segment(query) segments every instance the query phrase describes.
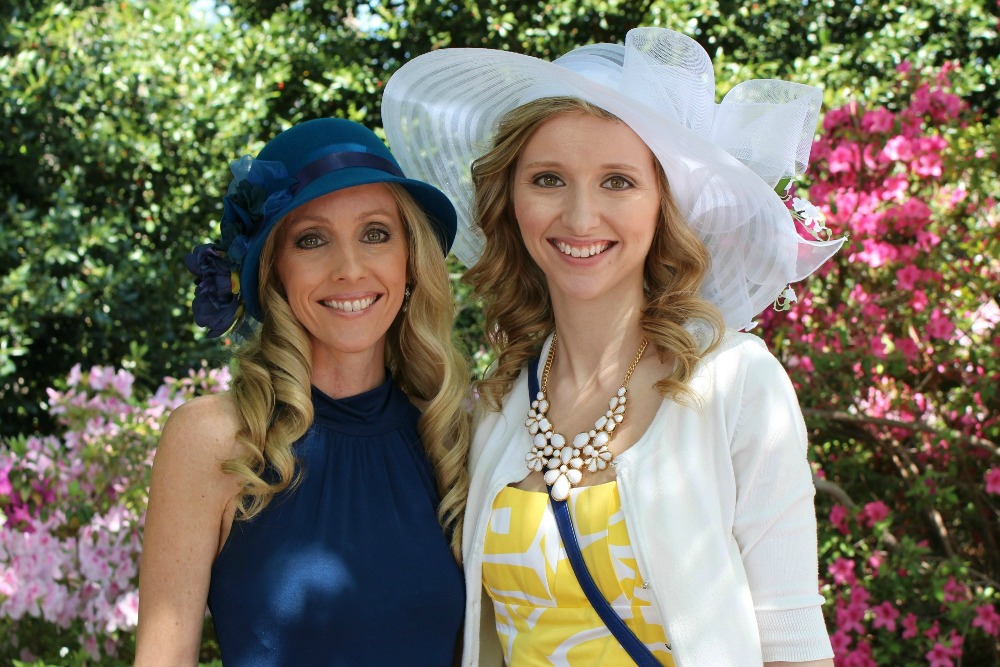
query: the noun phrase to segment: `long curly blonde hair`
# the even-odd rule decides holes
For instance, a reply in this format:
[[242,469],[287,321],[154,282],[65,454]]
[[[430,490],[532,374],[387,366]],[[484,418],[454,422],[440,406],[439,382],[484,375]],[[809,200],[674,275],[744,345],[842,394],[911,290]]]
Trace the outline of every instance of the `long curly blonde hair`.
[[[481,257],[462,279],[473,286],[473,295],[482,300],[487,337],[497,356],[492,375],[476,383],[478,392],[493,409],[499,409],[522,367],[538,354],[545,338],[556,328],[545,276],[529,255],[522,239],[512,206],[512,186],[515,168],[523,147],[542,123],[561,113],[582,113],[621,123],[619,118],[592,104],[573,97],[553,97],[536,100],[511,110],[502,118],[491,149],[471,164],[475,190],[474,215],[486,240]],[[725,323],[719,310],[700,295],[700,287],[711,262],[707,250],[679,212],[662,167],[654,158],[659,187],[661,206],[660,219],[644,267],[645,303],[639,323],[663,362],[674,359],[673,371],[654,385],[661,395],[685,402],[695,400],[687,384],[699,359],[720,342]],[[684,325],[693,320],[700,320],[711,328],[712,338],[706,348]]]
[[[423,210],[403,187],[388,183],[407,231],[409,249],[408,260],[411,294],[407,309],[400,312],[386,335],[386,362],[397,385],[423,410],[417,426],[426,452],[433,467],[440,497],[438,517],[456,559],[460,559],[461,532],[469,482],[466,466],[471,425],[465,403],[468,391],[468,364],[454,345],[452,330],[455,306],[440,244]],[[237,437],[242,453],[222,463],[223,471],[237,475],[243,482],[236,517],[247,520],[259,514],[277,494],[298,484],[302,472],[297,469],[293,444],[306,433],[314,418],[311,396],[312,359],[308,334],[292,313],[275,270],[277,231],[272,231],[262,250],[260,262],[262,322],[255,334],[237,349],[231,391],[244,425]],[[267,468],[273,469],[273,482],[263,476]]]

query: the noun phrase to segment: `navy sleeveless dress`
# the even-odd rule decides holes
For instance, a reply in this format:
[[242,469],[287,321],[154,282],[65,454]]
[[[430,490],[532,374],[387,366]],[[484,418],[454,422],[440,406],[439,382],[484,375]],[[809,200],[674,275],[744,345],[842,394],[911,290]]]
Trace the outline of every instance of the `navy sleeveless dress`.
[[230,535],[212,567],[209,602],[225,667],[405,665],[451,666],[464,612],[464,586],[461,570],[453,558],[435,516],[438,499],[431,467],[424,453],[416,425],[420,413],[390,379],[377,388],[356,396],[334,400],[313,387],[314,424],[294,449],[305,475],[299,487],[276,496],[262,513],[249,522],[235,520]]

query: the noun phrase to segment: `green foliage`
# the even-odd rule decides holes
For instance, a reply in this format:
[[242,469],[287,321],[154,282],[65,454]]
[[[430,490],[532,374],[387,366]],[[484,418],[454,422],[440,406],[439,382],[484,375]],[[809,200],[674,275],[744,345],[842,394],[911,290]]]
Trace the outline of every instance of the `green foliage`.
[[180,259],[207,234],[220,209],[220,194],[228,181],[227,160],[259,148],[259,133],[270,134],[266,100],[276,92],[281,68],[259,69],[259,63],[277,61],[268,41],[223,23],[208,27],[190,18],[184,2],[172,1],[151,3],[113,3],[74,11],[58,3],[29,19],[8,24],[9,54],[0,58],[3,116],[0,167],[5,175],[0,191],[0,297],[7,306],[0,314],[0,420],[4,434],[38,430],[43,389],[77,362],[131,366],[145,381],[197,365],[202,357],[219,358],[218,346],[204,344],[187,314],[191,283]]
[[9,305],[0,315],[0,434],[45,430],[40,391],[76,363],[124,365],[146,382],[205,360],[220,362],[224,349],[204,339],[188,317],[192,284],[180,261],[191,246],[210,236],[228,178],[225,165],[292,123],[311,117],[338,115],[378,126],[381,89],[395,68],[419,53],[442,47],[501,47],[549,59],[585,42],[621,40],[627,30],[640,24],[670,27],[693,35],[713,54],[721,89],[747,76],[773,75],[826,85],[829,100],[891,101],[891,69],[907,58],[919,66],[954,60],[961,66],[953,76],[960,93],[987,114],[1000,107],[997,78],[1000,61],[996,9],[986,0],[863,3],[762,1],[753,4],[704,0],[688,4],[627,0],[524,2],[475,0],[387,2],[304,0],[295,3],[233,0],[202,16],[183,0],[140,0],[133,2],[19,2],[5,16],[0,34],[0,85],[4,119],[0,123],[0,169],[9,176],[0,185],[0,298]]

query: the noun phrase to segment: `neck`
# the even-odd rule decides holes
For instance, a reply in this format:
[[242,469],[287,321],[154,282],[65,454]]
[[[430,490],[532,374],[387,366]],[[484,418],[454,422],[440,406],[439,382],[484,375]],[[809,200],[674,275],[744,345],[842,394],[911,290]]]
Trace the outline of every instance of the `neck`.
[[386,375],[385,364],[384,345],[380,343],[370,350],[354,353],[338,353],[319,350],[314,346],[312,351],[313,357],[313,367],[311,383],[332,398],[343,398],[356,395],[372,389],[383,383]]
[[644,336],[640,323],[643,298],[640,293],[639,298],[606,300],[598,302],[562,301],[553,298],[553,310],[558,338],[558,345],[553,370],[578,388],[590,385],[618,384],[621,380],[621,374],[634,357]]

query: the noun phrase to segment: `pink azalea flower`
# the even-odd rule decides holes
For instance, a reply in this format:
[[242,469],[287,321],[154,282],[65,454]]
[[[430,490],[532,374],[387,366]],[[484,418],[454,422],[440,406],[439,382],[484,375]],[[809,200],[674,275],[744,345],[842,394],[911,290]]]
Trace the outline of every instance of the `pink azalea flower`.
[[873,627],[878,628],[884,628],[890,632],[896,632],[896,620],[900,615],[898,611],[891,602],[886,601],[872,609],[874,618]]
[[0,596],[11,598],[16,592],[18,587],[18,579],[17,574],[14,568],[5,568],[0,575]]
[[911,197],[904,202],[900,208],[900,215],[910,226],[925,227],[931,219],[932,212],[929,206],[923,201],[916,197]]
[[863,624],[865,607],[852,604],[846,607],[836,610],[836,624],[839,629],[847,632],[864,633],[865,629]]
[[862,240],[862,251],[853,255],[851,259],[855,259],[866,263],[873,268],[878,268],[887,263],[895,260],[899,254],[900,248],[890,243],[879,241],[870,238]]
[[812,373],[816,370],[810,357],[806,356],[794,356],[789,359],[788,363],[788,367],[801,369],[804,373]]
[[851,112],[849,108],[845,106],[830,110],[826,114],[824,118],[823,125],[824,129],[828,131],[842,125],[847,125],[851,123]]
[[901,175],[895,175],[885,179],[882,185],[880,198],[885,201],[902,201],[906,195],[909,184],[905,176]]
[[893,129],[895,122],[895,116],[892,112],[880,107],[875,109],[865,112],[861,124],[863,130],[867,132],[878,133],[883,133],[888,132]]
[[81,374],[81,365],[77,362],[71,369],[69,374],[67,378],[67,386],[72,387],[76,387],[79,383],[82,377]]
[[917,625],[917,617],[911,611],[903,618],[902,623],[903,631],[901,635],[903,639],[911,639],[917,637],[919,633]]
[[882,500],[866,503],[861,513],[861,522],[869,528],[873,527],[876,523],[885,519],[889,513],[889,509]]
[[966,200],[968,194],[964,187],[959,186],[950,191],[949,202],[952,206],[954,206]]
[[839,556],[834,562],[830,564],[828,571],[836,584],[851,584],[857,579],[854,572],[855,566],[854,561],[840,557]]
[[968,589],[966,585],[960,582],[956,581],[954,577],[950,576],[943,588],[944,602],[959,602],[968,598]]
[[897,286],[903,290],[912,291],[916,286],[917,282],[921,280],[923,273],[920,269],[912,265],[908,265],[897,272],[896,277]]
[[931,153],[939,153],[947,149],[949,145],[946,139],[939,135],[928,135],[920,138],[917,143],[919,150]]
[[8,463],[0,466],[0,497],[9,499],[13,491],[13,488],[9,478],[9,474],[12,468],[12,463]]
[[987,493],[994,494],[1000,494],[1000,468],[991,468],[985,475],[985,486]]
[[976,607],[976,616],[972,623],[973,627],[982,629],[985,633],[995,637],[1000,633],[1000,616],[997,612],[993,604]]
[[925,292],[921,290],[914,290],[913,294],[910,301],[910,307],[916,312],[923,312],[929,304],[928,298]]
[[849,634],[842,629],[838,629],[830,638],[831,644],[835,655],[840,656],[846,654],[848,651],[852,640]]
[[848,653],[845,657],[843,661],[838,661],[838,664],[844,667],[878,667],[871,654],[871,646],[867,641],[859,640],[858,644],[855,650]]
[[911,338],[900,338],[895,341],[896,350],[897,348],[907,361],[911,361],[917,357],[920,352],[919,346]]
[[130,590],[119,599],[115,606],[116,611],[121,615],[121,619],[120,626],[130,630],[136,628],[138,617],[138,593],[134,590]]
[[112,368],[108,367],[93,366],[90,371],[88,381],[90,388],[96,391],[100,391],[107,387],[112,381],[114,377],[114,372]]
[[909,109],[909,113],[915,116],[920,116],[926,114],[930,109],[931,103],[930,88],[925,82],[916,89],[911,97]]
[[941,176],[943,172],[941,155],[936,154],[925,154],[910,162],[910,169],[917,175],[926,178],[937,178]]
[[948,317],[939,309],[935,309],[932,313],[930,321],[926,328],[927,333],[933,338],[938,339],[946,339],[950,338],[955,329],[954,325]]
[[882,552],[876,551],[869,557],[868,562],[869,567],[873,570],[875,575],[877,575],[878,571],[882,564],[884,559],[884,553]]
[[931,232],[924,230],[919,230],[916,234],[917,240],[916,247],[925,252],[929,252],[938,245],[939,245],[941,240],[939,236]]
[[850,531],[847,520],[848,516],[848,512],[846,508],[836,503],[832,508],[829,515],[829,522],[833,525],[844,535],[848,535]]
[[868,608],[871,595],[868,590],[861,585],[854,582],[851,587],[851,598],[850,605],[859,608],[864,611]]
[[860,164],[860,151],[857,144],[850,142],[844,142],[835,148],[831,153],[828,159],[828,169],[831,174],[841,173],[850,174],[857,172]]
[[134,380],[134,376],[130,373],[124,370],[119,370],[111,380],[111,385],[119,394],[123,399],[127,400],[131,397]]
[[899,135],[888,140],[882,153],[890,160],[903,162],[908,161],[913,157],[913,151],[909,140],[905,136]]
[[928,661],[929,667],[955,667],[951,657],[950,651],[940,643],[935,643],[934,647],[924,655]]

